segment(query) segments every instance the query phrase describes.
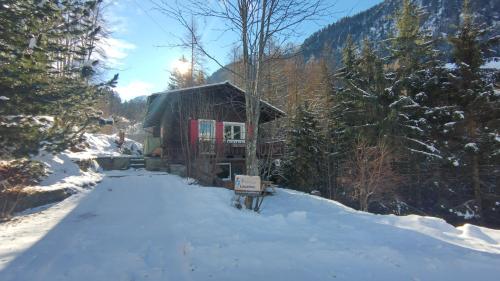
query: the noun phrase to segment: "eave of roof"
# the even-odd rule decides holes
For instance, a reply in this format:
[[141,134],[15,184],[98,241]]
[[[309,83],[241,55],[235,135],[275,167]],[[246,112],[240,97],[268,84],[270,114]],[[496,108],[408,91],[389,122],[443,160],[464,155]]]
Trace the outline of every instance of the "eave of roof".
[[[231,87],[239,92],[244,95],[248,95],[243,90],[235,85],[228,81],[223,82],[191,87],[180,89],[173,90],[169,90],[152,94],[149,99],[154,98],[153,102],[148,102],[148,110],[146,114],[143,126],[145,128],[153,126],[155,122],[159,117],[157,112],[151,112],[151,107],[155,105],[160,108],[164,107],[165,101],[169,95],[179,93],[185,92],[192,93],[196,93],[196,89],[205,89],[218,87],[227,86]],[[281,117],[287,115],[283,111],[276,107],[272,105],[268,102],[261,99],[260,100],[263,106],[273,111],[275,116]],[[262,111],[265,108],[261,108]]]

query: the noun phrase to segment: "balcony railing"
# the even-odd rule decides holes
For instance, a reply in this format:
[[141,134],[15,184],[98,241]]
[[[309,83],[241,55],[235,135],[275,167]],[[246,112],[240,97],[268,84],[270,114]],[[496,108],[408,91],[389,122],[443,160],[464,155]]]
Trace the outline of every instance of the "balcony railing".
[[[180,146],[169,146],[164,149],[164,156],[172,162],[184,162],[187,157],[195,158],[200,157],[229,158],[245,158],[245,143],[243,142],[225,141],[221,143],[218,143],[214,140],[198,140],[195,144],[191,144],[189,148]],[[283,155],[284,151],[284,141],[275,141],[267,142],[258,142],[257,149],[257,155],[259,158],[270,157],[279,157]]]

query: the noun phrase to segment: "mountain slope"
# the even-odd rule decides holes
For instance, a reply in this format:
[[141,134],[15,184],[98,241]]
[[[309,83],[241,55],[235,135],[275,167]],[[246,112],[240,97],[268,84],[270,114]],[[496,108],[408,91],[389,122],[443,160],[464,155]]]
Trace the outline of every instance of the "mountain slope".
[[[322,51],[327,47],[332,50],[333,56],[338,62],[341,57],[341,51],[349,34],[353,37],[354,41],[359,43],[366,37],[375,42],[381,42],[394,34],[395,26],[395,15],[401,5],[402,0],[385,0],[385,1],[367,10],[356,15],[344,18],[314,33],[304,41],[301,48],[306,61],[311,58],[321,56]],[[454,34],[459,23],[463,0],[414,0],[424,11],[421,21],[424,30],[430,30],[434,36],[444,38],[448,35]],[[471,2],[471,9],[476,17],[476,21],[492,28],[488,36],[500,35],[500,0],[476,0]],[[211,83],[220,82],[231,79],[231,74],[221,68],[212,74],[207,80]],[[440,48],[445,55],[449,54],[450,46],[441,42]],[[495,47],[496,54],[491,54],[488,56],[500,56],[500,47]],[[443,60],[450,60],[444,56]]]
[[[348,35],[351,34],[355,42],[359,42],[366,37],[375,42],[380,42],[388,38],[394,33],[395,27],[395,15],[401,5],[402,0],[387,0],[365,11],[353,16],[344,18],[332,24],[313,34],[303,42],[302,48],[305,58],[318,57],[326,46],[330,47],[336,54],[337,59]],[[438,37],[445,37],[450,34],[454,33],[459,23],[459,18],[462,8],[462,4],[463,0],[416,0],[415,2],[422,8],[423,14],[421,21],[423,29],[431,31],[433,36]],[[483,23],[491,27],[495,35],[500,34],[500,1],[496,0],[476,0],[471,2],[471,9],[475,16],[478,23]],[[445,50],[450,47],[442,46]]]

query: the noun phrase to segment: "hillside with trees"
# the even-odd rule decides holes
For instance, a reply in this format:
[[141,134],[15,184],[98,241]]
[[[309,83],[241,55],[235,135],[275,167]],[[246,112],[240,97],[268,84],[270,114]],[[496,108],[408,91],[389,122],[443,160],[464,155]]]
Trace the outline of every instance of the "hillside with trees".
[[[344,18],[316,32],[306,39],[301,46],[303,54],[306,59],[320,56],[325,46],[333,50],[333,56],[338,64],[341,57],[342,49],[349,35],[355,43],[360,44],[366,38],[375,43],[388,47],[386,40],[394,35],[397,31],[397,26],[395,14],[399,9],[402,0],[386,0],[381,3],[356,15]],[[459,25],[462,8],[462,0],[419,0],[414,2],[420,11],[419,25],[426,34],[436,40],[435,47],[441,50],[442,60],[452,61],[449,55],[451,49],[450,45],[443,39],[456,33]],[[470,3],[474,16],[478,22],[491,28],[484,36],[491,37],[500,35],[500,3],[495,0],[477,0]],[[494,46],[496,52],[500,51],[500,47]],[[495,56],[491,52],[488,56]]]
[[[437,0],[423,3],[405,0],[385,2],[352,18],[346,19],[312,36],[311,38],[340,38],[331,34],[326,37],[327,31],[339,32],[352,21],[363,22],[359,17],[378,15],[373,11],[381,11],[395,23],[386,37],[371,37],[353,28],[354,34],[346,34],[345,40],[335,41],[333,48],[322,43],[320,52],[301,53],[297,47],[279,48],[268,46],[267,55],[282,58],[265,64],[263,91],[265,99],[285,110],[289,116],[280,125],[266,129],[266,134],[279,136],[286,141],[286,155],[272,178],[284,184],[306,192],[318,191],[325,197],[337,200],[355,208],[381,213],[434,215],[442,217],[453,223],[473,222],[499,226],[500,191],[498,187],[499,139],[500,117],[498,93],[499,69],[487,69],[483,66],[487,58],[495,55],[499,37],[495,35],[495,11],[488,11],[489,17],[481,16],[484,6],[477,12],[477,2],[465,1],[460,18],[456,15],[456,27],[436,34],[427,32],[428,20],[439,16],[441,21],[448,23],[454,19],[445,20],[448,8],[441,15],[427,13]],[[227,71],[219,70],[211,77],[223,77],[238,84],[238,80]],[[241,63],[234,61],[227,68],[237,69]],[[307,39],[301,50],[311,47]],[[484,5],[498,5],[490,1]],[[261,163],[267,169],[269,164]]]
[[[471,11],[471,6],[465,1],[461,21],[456,33],[441,40],[447,40],[455,67],[445,67],[445,61],[440,60],[435,41],[420,28],[421,12],[418,5],[406,0],[396,14],[396,34],[386,41],[390,47],[384,50],[382,45],[367,38],[359,45],[349,36],[342,51],[342,67],[336,68],[329,78],[329,94],[330,103],[320,103],[311,110],[316,112],[317,122],[303,121],[303,104],[310,103],[307,99],[297,107],[297,113],[291,112],[292,122],[288,144],[287,175],[302,174],[302,165],[317,172],[305,182],[298,182],[287,176],[285,181],[301,190],[308,191],[313,185],[325,195],[360,209],[386,213],[407,214],[412,213],[438,215],[453,223],[472,221],[498,226],[500,196],[498,185],[500,101],[498,95],[498,70],[488,71],[480,69],[488,46],[497,46],[499,39],[486,37],[487,32]],[[297,152],[304,157],[312,152],[327,156],[327,165],[317,165],[318,155],[298,166],[294,163]],[[297,140],[296,131],[315,129],[323,132],[323,141],[319,141],[320,135],[311,140],[312,132],[302,134],[302,140]],[[324,143],[323,146],[307,145],[309,152],[301,151],[297,143],[315,143]],[[316,177],[325,179],[323,183],[316,183]],[[324,124],[321,129],[312,124]],[[313,99],[325,99],[316,95]]]

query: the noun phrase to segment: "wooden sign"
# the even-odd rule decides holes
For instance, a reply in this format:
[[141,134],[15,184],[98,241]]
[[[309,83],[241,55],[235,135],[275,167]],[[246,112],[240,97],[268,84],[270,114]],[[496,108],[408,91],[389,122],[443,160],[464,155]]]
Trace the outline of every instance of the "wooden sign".
[[236,193],[258,193],[262,191],[261,182],[260,176],[235,175],[235,182],[234,189]]

